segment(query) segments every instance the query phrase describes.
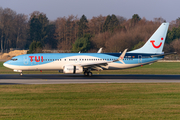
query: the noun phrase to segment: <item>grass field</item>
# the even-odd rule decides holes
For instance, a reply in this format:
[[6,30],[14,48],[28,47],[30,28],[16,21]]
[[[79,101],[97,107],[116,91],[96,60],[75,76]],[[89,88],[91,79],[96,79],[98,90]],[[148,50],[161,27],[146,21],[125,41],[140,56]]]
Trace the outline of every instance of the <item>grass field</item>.
[[[142,67],[137,67],[128,69],[116,70],[99,71],[93,71],[93,74],[180,74],[180,62],[157,62],[155,63],[154,63],[150,65],[145,65]],[[0,62],[0,74],[18,74],[20,73],[13,72],[13,70],[6,68],[3,66],[3,62]],[[42,73],[39,71],[26,71],[22,73],[27,74],[59,74],[58,71],[43,71]]]
[[[128,83],[126,84],[67,84],[45,85],[0,85],[0,119],[5,120],[48,120],[64,119],[65,120],[74,120],[85,119],[92,120],[96,119],[103,120],[115,119],[132,120],[142,120],[147,119],[151,120],[157,119],[161,120],[162,119],[180,119],[180,83],[136,83],[132,84]],[[94,72],[94,74],[180,74],[180,63],[154,63],[154,64],[136,68],[113,71]],[[6,68],[0,62],[0,74],[10,74],[15,73],[11,70]],[[57,71],[47,71],[42,73],[38,72],[30,71],[32,72],[25,72],[25,74],[30,74],[35,73],[42,74],[46,73],[51,74],[57,74]]]
[[132,84],[74,84],[52,85],[0,85],[0,119],[7,120],[15,119],[30,120],[54,120],[58,119],[71,120],[87,119],[89,120],[100,119],[104,119],[108,120],[113,119],[118,120],[116,119],[143,120],[147,119],[151,120],[172,119],[180,120],[180,83],[164,83]]

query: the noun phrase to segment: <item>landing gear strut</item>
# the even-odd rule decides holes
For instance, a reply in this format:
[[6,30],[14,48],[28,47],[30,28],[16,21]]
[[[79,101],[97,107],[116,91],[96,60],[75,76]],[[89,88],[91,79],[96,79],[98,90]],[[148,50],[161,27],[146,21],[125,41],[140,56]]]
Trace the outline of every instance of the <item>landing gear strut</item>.
[[85,76],[92,76],[92,72],[85,70],[84,73]]

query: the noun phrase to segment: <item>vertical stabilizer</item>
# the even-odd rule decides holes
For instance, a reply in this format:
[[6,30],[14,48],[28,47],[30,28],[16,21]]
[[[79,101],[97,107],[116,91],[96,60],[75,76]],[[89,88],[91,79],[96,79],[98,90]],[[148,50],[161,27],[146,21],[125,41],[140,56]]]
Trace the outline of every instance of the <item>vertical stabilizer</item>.
[[163,48],[166,37],[167,32],[169,25],[169,23],[162,23],[160,26],[150,38],[145,44],[145,45],[138,49],[128,52],[129,53],[162,53]]

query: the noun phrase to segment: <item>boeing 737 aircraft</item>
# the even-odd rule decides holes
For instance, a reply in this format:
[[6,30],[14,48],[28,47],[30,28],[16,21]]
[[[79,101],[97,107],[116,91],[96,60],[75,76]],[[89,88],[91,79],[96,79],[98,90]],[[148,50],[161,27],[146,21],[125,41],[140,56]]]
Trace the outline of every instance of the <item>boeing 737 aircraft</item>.
[[10,60],[5,62],[3,65],[8,68],[12,69],[16,72],[20,72],[21,76],[23,71],[38,70],[40,71],[45,70],[57,70],[61,71],[65,73],[70,73],[74,74],[79,73],[84,73],[84,75],[88,76],[92,76],[92,70],[115,70],[119,69],[130,68],[147,64],[151,63],[163,58],[165,54],[162,52],[169,24],[170,23],[162,23],[160,26],[145,44],[144,46],[140,48],[126,53],[127,49],[125,49],[123,53],[47,53],[27,54],[14,57]]

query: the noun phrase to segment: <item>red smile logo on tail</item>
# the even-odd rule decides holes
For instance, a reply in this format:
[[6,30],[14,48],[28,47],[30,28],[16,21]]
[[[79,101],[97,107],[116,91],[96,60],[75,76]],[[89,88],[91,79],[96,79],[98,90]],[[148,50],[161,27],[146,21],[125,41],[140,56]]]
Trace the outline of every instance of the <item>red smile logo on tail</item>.
[[[154,40],[149,41],[151,42],[154,48],[156,48],[156,49],[161,47],[162,43],[162,42],[157,46],[154,44],[155,40]],[[163,40],[163,38],[160,39]]]

